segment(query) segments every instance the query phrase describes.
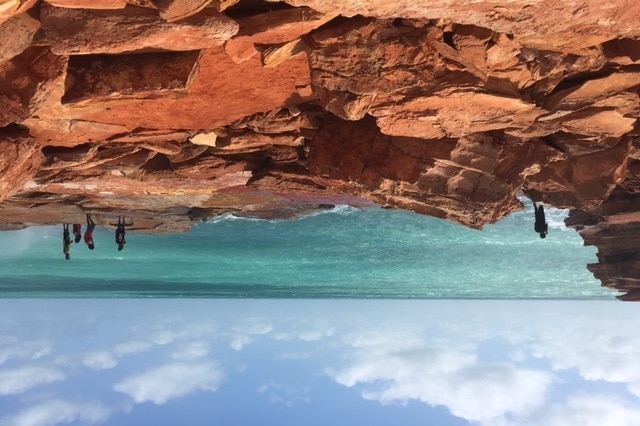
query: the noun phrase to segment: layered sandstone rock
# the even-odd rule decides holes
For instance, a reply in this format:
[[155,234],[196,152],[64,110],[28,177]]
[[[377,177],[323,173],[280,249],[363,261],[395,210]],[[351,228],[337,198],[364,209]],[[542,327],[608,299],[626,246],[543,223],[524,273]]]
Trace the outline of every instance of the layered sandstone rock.
[[133,6],[113,10],[97,9],[86,10],[52,6],[44,2],[41,9],[41,20],[44,33],[53,52],[59,55],[112,54],[158,49],[175,51],[194,50],[221,45],[238,31],[237,23],[224,15],[212,10],[205,11],[189,19],[174,23],[167,22],[161,18],[156,10]]
[[306,6],[321,12],[332,12],[348,17],[360,15],[386,19],[400,18],[421,20],[442,19],[452,23],[479,26],[499,33],[511,35],[522,44],[533,48],[576,53],[616,38],[637,38],[637,28],[640,5],[633,0],[619,0],[615,1],[597,0],[584,1],[578,0],[569,0],[562,2],[551,0],[512,0],[508,2],[486,1],[469,2],[464,0],[397,0],[392,2],[384,0],[347,0],[337,3],[332,0],[270,0],[282,1],[294,6]]
[[298,39],[302,36],[319,27],[334,18],[335,14],[321,14],[311,9],[304,8],[277,10],[250,16],[239,19],[239,32],[225,44],[225,51],[237,64],[248,60],[258,53],[262,46],[277,45],[284,44]]
[[225,213],[263,217],[295,217],[337,203],[399,207],[480,228],[522,208],[516,194],[523,192],[536,201],[573,210],[569,221],[589,243],[599,247],[599,264],[588,266],[604,284],[628,292],[626,299],[640,298],[640,259],[633,235],[639,228],[640,138],[640,6],[631,0],[471,2],[455,1],[344,1],[308,0],[264,1],[80,0],[22,1],[4,1],[0,10],[0,221],[5,229],[37,224],[80,221],[88,211],[105,227],[115,213],[134,217],[138,232],[183,232],[195,222]]

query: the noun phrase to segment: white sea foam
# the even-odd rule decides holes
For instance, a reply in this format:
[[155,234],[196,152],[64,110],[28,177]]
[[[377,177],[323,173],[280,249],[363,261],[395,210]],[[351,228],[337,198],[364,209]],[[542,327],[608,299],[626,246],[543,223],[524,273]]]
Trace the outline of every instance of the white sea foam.
[[554,229],[558,229],[564,231],[570,230],[570,228],[567,228],[564,222],[569,213],[569,210],[564,210],[552,208],[547,208],[549,209],[545,209],[546,217],[549,227]]
[[[564,220],[569,216],[569,210],[565,209],[560,209],[550,206],[544,205],[545,215],[549,228],[565,231],[570,229],[566,227]],[[528,198],[521,194],[517,198],[525,205],[525,214],[533,216],[534,214],[534,209],[533,202]]]
[[209,223],[217,223],[227,221],[263,221],[264,219],[257,218],[247,217],[236,216],[232,214],[222,214],[224,215],[217,216],[206,222]]
[[[239,216],[230,213],[217,216],[207,222],[208,223],[217,223],[227,221],[264,221],[273,223],[277,222],[288,221],[287,219],[265,219],[253,217]],[[348,215],[360,209],[347,205],[337,205],[330,209],[328,209],[315,211],[302,217],[312,217],[325,214],[329,214]]]
[[336,205],[331,209],[321,210],[307,215],[308,217],[326,214],[348,215],[360,209],[353,207],[349,205]]

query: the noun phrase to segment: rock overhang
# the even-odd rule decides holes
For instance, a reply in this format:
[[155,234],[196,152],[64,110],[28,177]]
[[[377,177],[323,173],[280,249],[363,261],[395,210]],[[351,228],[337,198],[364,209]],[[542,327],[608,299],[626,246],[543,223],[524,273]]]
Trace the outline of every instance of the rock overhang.
[[[573,210],[571,225],[577,227],[588,243],[601,247],[601,268],[590,267],[604,283],[630,283],[635,277],[635,246],[620,237],[615,257],[608,242],[623,229],[635,230],[639,182],[640,42],[635,1],[593,1],[576,5],[571,2],[448,2],[314,1],[260,2],[104,0],[98,3],[79,0],[29,1],[2,11],[0,33],[9,35],[0,52],[0,141],[1,207],[3,223],[55,223],[63,215],[127,210],[142,217],[157,216],[164,226],[148,220],[153,233],[186,229],[190,223],[223,213],[292,217],[333,203],[376,204],[413,210],[479,228],[523,207],[516,196],[523,191],[535,200]],[[59,212],[47,218],[43,205]]]

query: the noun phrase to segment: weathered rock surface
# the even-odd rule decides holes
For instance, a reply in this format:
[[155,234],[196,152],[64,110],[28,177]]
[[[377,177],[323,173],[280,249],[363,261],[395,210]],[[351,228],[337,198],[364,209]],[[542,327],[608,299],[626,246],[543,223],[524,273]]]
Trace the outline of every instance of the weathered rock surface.
[[39,145],[25,134],[24,130],[17,127],[13,127],[9,129],[5,127],[5,135],[0,141],[0,173],[2,176],[0,183],[0,203],[4,201],[10,196],[24,186],[30,176],[37,172],[43,163],[43,156]]
[[20,54],[30,46],[36,33],[40,28],[40,22],[26,14],[19,14],[11,17],[4,22],[0,24],[0,39],[5,40],[0,47],[0,62],[5,62]]
[[266,45],[278,45],[290,42],[297,39],[324,24],[336,16],[332,14],[321,14],[308,8],[277,10],[247,17],[238,20],[239,30],[236,36],[226,42],[224,51],[237,63],[245,62],[259,52],[257,46]]
[[14,123],[20,123],[32,116],[55,90],[56,79],[62,76],[65,60],[53,54],[47,47],[30,46],[7,62],[0,63],[0,126],[5,126]]
[[124,8],[127,4],[127,0],[47,0],[47,3],[54,6],[59,7],[82,9],[96,9],[100,10],[109,9],[120,9]]
[[576,52],[616,38],[637,38],[637,25],[640,14],[640,5],[634,0],[619,0],[615,1],[599,0],[569,0],[561,2],[553,0],[512,0],[508,2],[483,1],[471,2],[463,0],[397,0],[392,2],[385,0],[345,0],[337,3],[332,0],[279,0],[294,6],[306,6],[318,11],[327,13],[331,12],[350,17],[358,15],[389,19],[402,18],[422,20],[443,19],[453,23],[478,26],[500,33],[511,35],[523,44],[533,48]]
[[29,11],[33,7],[37,4],[39,0],[4,0],[0,5],[0,25],[14,16],[22,15]]
[[599,263],[588,267],[604,284],[625,292],[624,300],[640,300],[640,248],[635,242],[640,231],[640,4],[630,0],[470,2],[457,1],[301,0],[270,1],[74,0],[4,1],[0,15],[0,226],[7,229],[37,224],[83,221],[84,213],[91,212],[100,225],[109,227],[114,214],[135,218],[137,232],[181,232],[198,222],[226,212],[253,217],[296,217],[340,202],[362,206],[376,204],[407,209],[479,228],[523,207],[516,196],[522,192],[539,202],[573,210],[567,223],[599,250]]
[[157,0],[155,3],[159,10],[159,13],[161,17],[169,22],[175,22],[187,18],[196,14],[201,11],[210,4],[211,4],[212,0]]
[[62,55],[110,54],[141,51],[152,49],[179,51],[203,49],[221,45],[238,31],[237,23],[224,15],[212,10],[207,10],[191,18],[174,23],[167,22],[158,15],[158,11],[141,7],[129,6],[123,9],[107,10],[91,10],[53,7],[44,2],[41,9],[41,23],[48,43],[55,54]]

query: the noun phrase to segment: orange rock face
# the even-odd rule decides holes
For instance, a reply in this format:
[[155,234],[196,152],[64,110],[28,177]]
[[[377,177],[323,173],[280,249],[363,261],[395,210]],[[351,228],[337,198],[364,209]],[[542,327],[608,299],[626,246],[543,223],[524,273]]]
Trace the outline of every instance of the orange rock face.
[[166,22],[156,10],[133,6],[111,10],[90,9],[90,10],[49,6],[48,2],[43,2],[40,17],[45,35],[54,53],[61,55],[79,55],[101,53],[114,54],[152,49],[177,51],[202,49],[221,45],[235,34],[238,28],[236,22],[224,15],[210,9],[184,20],[174,23]]
[[456,1],[303,0],[269,1],[52,0],[7,1],[0,11],[0,218],[3,228],[78,220],[91,211],[99,223],[109,226],[109,214],[122,211],[135,218],[141,232],[176,232],[188,229],[194,222],[227,212],[262,217],[295,217],[334,203],[399,207],[481,228],[523,207],[516,196],[522,191],[536,201],[573,210],[569,222],[589,243],[600,247],[599,263],[589,267],[604,284],[627,291],[626,299],[640,299],[640,261],[635,237],[640,231],[640,46],[639,3],[630,0],[470,2]]

